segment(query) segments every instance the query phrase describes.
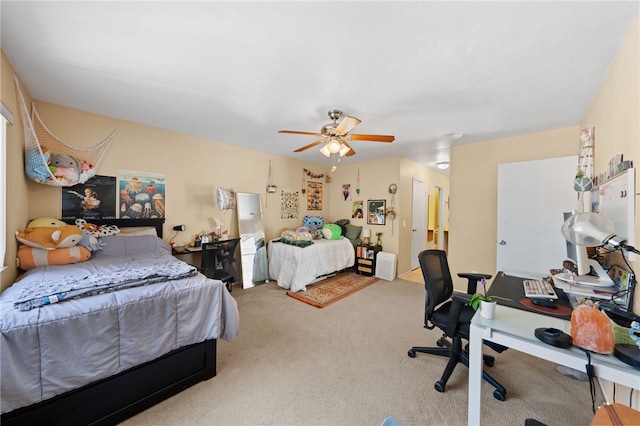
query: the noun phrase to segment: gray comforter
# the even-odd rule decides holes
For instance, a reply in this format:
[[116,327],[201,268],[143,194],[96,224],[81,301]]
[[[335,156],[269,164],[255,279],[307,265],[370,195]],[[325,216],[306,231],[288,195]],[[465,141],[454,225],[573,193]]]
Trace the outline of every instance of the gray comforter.
[[231,340],[237,336],[239,324],[237,305],[221,281],[208,279],[200,274],[150,284],[138,285],[21,311],[14,306],[24,300],[26,294],[39,294],[42,283],[64,280],[71,282],[87,277],[123,276],[122,271],[158,269],[158,265],[177,265],[168,245],[155,236],[140,236],[114,236],[105,238],[107,245],[104,250],[95,252],[89,261],[71,265],[40,267],[30,271],[0,295],[0,330],[1,412],[6,412],[41,401],[112,375],[156,358],[180,347],[216,338]]

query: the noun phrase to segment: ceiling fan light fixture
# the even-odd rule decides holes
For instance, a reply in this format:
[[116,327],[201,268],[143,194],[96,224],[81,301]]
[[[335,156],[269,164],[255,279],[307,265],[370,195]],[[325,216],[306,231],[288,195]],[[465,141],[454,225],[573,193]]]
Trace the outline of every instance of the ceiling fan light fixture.
[[328,146],[330,144],[325,144],[320,150],[321,153],[327,157],[330,157],[331,153]]
[[450,164],[450,162],[448,161],[439,161],[441,162],[437,162],[436,165],[438,168],[443,170],[448,168]]
[[347,144],[341,143],[341,148],[339,152],[339,153],[341,157],[346,155],[351,149],[351,148],[346,145]]
[[330,153],[335,154],[341,151],[341,145],[340,143],[337,139],[333,138],[332,138],[326,146],[327,146]]

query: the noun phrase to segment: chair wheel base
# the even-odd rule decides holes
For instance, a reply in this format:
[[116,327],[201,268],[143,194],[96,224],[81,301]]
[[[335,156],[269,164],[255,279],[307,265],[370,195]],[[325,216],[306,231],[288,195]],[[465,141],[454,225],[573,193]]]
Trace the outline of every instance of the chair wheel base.
[[505,401],[506,399],[506,392],[502,392],[496,389],[493,393],[494,398],[500,401]]
[[408,351],[408,356],[412,358],[415,358],[416,356],[416,355],[415,351],[411,350]]
[[434,384],[434,387],[438,392],[443,393],[445,390],[445,384],[441,381],[439,381]]

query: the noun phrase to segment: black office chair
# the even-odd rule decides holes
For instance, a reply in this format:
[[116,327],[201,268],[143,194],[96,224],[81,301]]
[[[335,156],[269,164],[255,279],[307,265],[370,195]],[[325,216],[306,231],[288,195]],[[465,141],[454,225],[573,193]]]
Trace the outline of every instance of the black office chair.
[[231,239],[211,242],[202,244],[201,261],[201,272],[209,278],[219,280],[224,282],[228,290],[231,291],[231,285],[239,280],[237,273],[234,267],[235,257],[235,251],[240,239]]
[[[434,386],[437,391],[444,392],[448,380],[458,363],[462,363],[468,367],[469,363],[467,348],[462,346],[463,338],[468,341],[470,322],[475,312],[468,304],[470,297],[462,293],[454,293],[453,283],[445,252],[441,250],[423,250],[418,256],[426,288],[424,328],[431,329],[437,327],[443,331],[443,337],[437,341],[438,347],[412,347],[407,354],[414,359],[417,352],[449,357],[449,361],[441,378]],[[488,374],[483,371],[483,378],[495,388],[493,396],[500,401],[504,401],[506,396],[506,389]],[[484,364],[493,365],[493,360],[486,360]],[[451,339],[451,344],[445,344],[446,337]],[[496,349],[505,348],[497,346]]]

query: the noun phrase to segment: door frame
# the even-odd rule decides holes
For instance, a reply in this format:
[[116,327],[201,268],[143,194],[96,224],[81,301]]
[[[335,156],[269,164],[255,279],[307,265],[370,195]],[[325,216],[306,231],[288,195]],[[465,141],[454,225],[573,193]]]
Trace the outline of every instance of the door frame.
[[412,210],[411,233],[411,262],[410,266],[411,270],[415,269],[419,267],[418,254],[426,248],[427,214],[427,196],[426,183],[414,177],[412,179]]

